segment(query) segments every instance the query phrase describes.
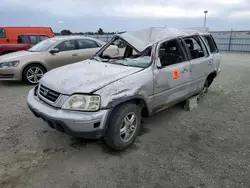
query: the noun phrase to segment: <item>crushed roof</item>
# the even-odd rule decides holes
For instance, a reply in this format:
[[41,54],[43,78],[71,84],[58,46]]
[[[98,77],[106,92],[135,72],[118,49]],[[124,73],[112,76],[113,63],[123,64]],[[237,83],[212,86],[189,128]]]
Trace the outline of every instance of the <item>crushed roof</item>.
[[205,33],[197,30],[185,29],[168,28],[162,27],[152,27],[144,29],[135,31],[129,31],[125,33],[117,35],[122,38],[129,43],[138,50],[142,51],[153,44],[162,40],[167,39],[179,37],[188,36],[196,34],[203,34]]

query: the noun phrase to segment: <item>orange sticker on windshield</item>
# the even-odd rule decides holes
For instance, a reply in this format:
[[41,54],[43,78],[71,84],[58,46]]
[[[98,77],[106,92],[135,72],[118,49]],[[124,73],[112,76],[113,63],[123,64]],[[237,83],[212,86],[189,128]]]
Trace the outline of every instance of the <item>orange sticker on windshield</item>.
[[177,69],[172,71],[174,81],[175,80],[179,78],[179,70]]

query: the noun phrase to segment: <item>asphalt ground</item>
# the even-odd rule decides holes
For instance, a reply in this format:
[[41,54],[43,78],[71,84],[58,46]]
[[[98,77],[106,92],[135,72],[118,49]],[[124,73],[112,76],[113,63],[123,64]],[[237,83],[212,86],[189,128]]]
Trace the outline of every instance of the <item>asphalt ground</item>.
[[31,87],[18,82],[0,82],[0,188],[112,188],[180,188],[222,188],[226,187],[249,188],[250,184],[250,75],[250,53],[222,53],[221,74],[216,78],[203,102],[195,109],[191,111],[186,111],[179,105],[174,106],[153,116],[143,120],[143,125],[138,138],[133,146],[122,152],[115,152],[111,150],[101,141],[79,140],[60,133],[49,128],[43,120],[35,118],[26,105],[26,96]]

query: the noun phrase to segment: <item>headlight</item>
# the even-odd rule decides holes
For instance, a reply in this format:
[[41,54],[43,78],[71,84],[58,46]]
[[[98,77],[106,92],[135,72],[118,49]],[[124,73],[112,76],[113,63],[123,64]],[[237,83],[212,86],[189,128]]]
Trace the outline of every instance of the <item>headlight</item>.
[[75,94],[71,96],[67,99],[67,100],[62,107],[62,109],[72,110],[85,111],[98,111],[100,107],[100,96],[96,95],[87,95]]
[[19,61],[10,61],[8,62],[4,62],[0,63],[0,68],[4,68],[13,67],[17,67],[19,63]]

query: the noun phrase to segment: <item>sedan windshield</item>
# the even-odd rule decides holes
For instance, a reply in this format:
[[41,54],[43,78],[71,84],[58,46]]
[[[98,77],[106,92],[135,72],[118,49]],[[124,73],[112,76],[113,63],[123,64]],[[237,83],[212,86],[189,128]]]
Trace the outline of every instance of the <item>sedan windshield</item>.
[[51,48],[54,44],[58,42],[57,40],[53,39],[50,38],[50,39],[43,40],[43,41],[37,44],[28,50],[30,52],[44,52]]

